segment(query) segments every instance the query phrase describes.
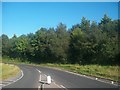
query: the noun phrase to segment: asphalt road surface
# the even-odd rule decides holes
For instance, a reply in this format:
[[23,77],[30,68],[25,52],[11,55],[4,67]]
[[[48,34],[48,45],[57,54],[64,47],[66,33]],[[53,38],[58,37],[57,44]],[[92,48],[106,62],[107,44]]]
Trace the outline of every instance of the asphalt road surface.
[[50,68],[42,67],[35,66],[25,65],[18,65],[21,69],[22,70],[24,75],[21,79],[16,82],[4,87],[3,88],[3,90],[5,89],[4,88],[37,88],[41,85],[39,84],[40,72],[43,76],[43,74],[47,76],[49,76],[47,75],[51,76],[52,80],[53,81],[55,85],[51,86],[54,87],[56,84],[56,89],[57,87],[60,88],[68,89],[75,88],[102,88],[106,89],[104,88],[108,89],[107,88],[115,90],[115,88],[119,88],[117,87],[119,86],[103,82],[98,81],[98,80],[87,78],[83,76],[77,75],[70,73],[60,70]]

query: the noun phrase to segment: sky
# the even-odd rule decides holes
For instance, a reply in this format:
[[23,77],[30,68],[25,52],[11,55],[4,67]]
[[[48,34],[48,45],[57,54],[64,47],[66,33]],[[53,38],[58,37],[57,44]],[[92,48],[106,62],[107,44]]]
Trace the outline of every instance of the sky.
[[2,32],[2,3],[0,1],[0,36]]
[[71,2],[2,2],[2,33],[7,35],[11,38],[15,33],[18,37],[19,36],[23,34],[35,33],[36,31],[42,27],[48,28],[51,27],[57,28],[55,27],[61,22],[67,25],[67,28],[71,28],[72,26],[73,25],[81,22],[81,19],[83,16],[92,21],[94,21],[99,22],[104,15],[105,14],[106,14],[111,18],[114,20],[114,19],[118,19],[118,3],[116,2],[73,2],[75,3]]

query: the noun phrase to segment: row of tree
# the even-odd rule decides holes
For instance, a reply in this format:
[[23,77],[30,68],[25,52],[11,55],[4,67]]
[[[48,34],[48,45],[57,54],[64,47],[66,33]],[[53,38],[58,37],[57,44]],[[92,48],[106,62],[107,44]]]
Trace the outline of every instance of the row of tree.
[[43,28],[39,29],[35,34],[31,33],[26,35],[22,35],[18,37],[15,34],[12,38],[8,38],[8,36],[4,34],[0,37],[2,40],[2,56],[8,56],[12,58],[19,58],[24,61],[25,60],[27,60],[31,62],[44,63],[63,63],[82,64],[119,64],[118,59],[120,55],[120,51],[118,50],[119,44],[118,38],[119,32],[118,21],[120,20],[112,20],[106,15],[104,15],[104,16],[100,22],[101,23],[96,23],[95,21],[91,22],[85,18],[83,17],[80,24],[75,24],[77,25],[72,26],[72,28],[68,30],[67,29],[66,25],[61,23],[56,27],[58,28],[48,28],[50,29]]

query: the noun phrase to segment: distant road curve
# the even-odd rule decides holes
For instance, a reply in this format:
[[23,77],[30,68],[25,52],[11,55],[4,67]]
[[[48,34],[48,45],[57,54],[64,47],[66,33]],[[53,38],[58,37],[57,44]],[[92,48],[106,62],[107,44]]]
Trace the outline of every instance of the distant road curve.
[[38,70],[42,73],[46,75],[50,75],[56,84],[62,87],[68,89],[77,88],[81,89],[79,88],[98,88],[100,89],[101,87],[101,90],[104,88],[104,89],[106,88],[108,90],[119,90],[117,85],[114,85],[98,81],[99,80],[95,80],[81,76],[70,73],[60,70],[58,70],[50,68],[35,66],[28,65],[24,65],[20,64],[21,65],[18,65],[22,70],[24,74],[23,78],[14,83],[4,87],[3,89],[4,90],[4,88],[38,88],[39,84],[39,82],[38,84],[40,74],[39,73],[37,70]]

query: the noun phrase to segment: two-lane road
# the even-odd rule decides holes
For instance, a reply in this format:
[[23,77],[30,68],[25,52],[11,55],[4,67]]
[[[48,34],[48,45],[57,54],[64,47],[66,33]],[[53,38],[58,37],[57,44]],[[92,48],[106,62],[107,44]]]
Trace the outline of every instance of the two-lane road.
[[61,87],[69,89],[72,88],[102,88],[106,89],[104,88],[110,88],[108,89],[112,88],[114,90],[119,90],[114,88],[118,88],[118,86],[107,83],[101,82],[97,80],[95,80],[88,78],[78,75],[73,74],[60,70],[58,70],[50,68],[40,67],[36,66],[24,65],[17,65],[20,67],[24,74],[23,78],[14,83],[4,87],[5,88],[38,88],[39,84],[38,80],[39,81],[40,72],[39,74],[38,69],[42,74],[49,75],[50,75],[55,83]]

